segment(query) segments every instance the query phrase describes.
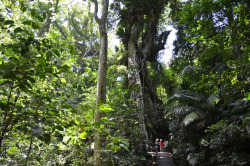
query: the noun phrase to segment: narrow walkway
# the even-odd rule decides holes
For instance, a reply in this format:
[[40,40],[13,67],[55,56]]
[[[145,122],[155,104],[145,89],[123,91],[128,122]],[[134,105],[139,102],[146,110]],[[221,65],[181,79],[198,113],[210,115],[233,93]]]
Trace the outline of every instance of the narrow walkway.
[[[174,166],[174,164],[171,157],[168,152],[158,152],[157,155],[157,162],[155,162],[159,165],[157,166]],[[152,155],[152,158],[154,158],[156,154],[155,152],[147,152]]]

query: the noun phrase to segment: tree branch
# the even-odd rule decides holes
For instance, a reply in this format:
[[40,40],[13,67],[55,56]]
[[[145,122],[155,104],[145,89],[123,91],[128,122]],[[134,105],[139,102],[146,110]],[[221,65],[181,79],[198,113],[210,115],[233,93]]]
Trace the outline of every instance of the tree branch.
[[67,39],[67,34],[65,34],[62,28],[62,26],[61,28],[57,22],[55,22],[56,27],[58,28],[62,35],[63,35],[64,39]]
[[99,25],[100,20],[97,15],[98,11],[98,5],[97,0],[89,0],[95,4],[95,8],[94,15],[95,19]]

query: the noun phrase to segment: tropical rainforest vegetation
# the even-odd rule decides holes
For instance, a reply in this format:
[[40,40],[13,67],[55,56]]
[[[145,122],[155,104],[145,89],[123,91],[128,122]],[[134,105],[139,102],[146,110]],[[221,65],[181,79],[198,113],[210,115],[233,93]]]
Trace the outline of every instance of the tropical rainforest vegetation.
[[[168,151],[172,154],[175,164],[179,166],[250,166],[250,63],[250,5],[248,0],[100,0],[1,0],[0,5],[0,165],[53,165],[116,166],[147,165],[145,142],[160,138],[169,140]],[[170,32],[167,26],[173,26],[177,31],[172,58],[168,65],[161,62]]]

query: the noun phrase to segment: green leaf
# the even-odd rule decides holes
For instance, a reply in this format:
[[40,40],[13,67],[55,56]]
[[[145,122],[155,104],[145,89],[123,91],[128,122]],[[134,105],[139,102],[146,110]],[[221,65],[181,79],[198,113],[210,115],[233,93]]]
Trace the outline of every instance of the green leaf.
[[39,15],[37,15],[36,18],[41,22],[45,21],[44,20],[43,17],[42,17]]
[[59,78],[55,77],[52,79],[52,82],[56,82],[58,79]]
[[63,139],[63,135],[61,134],[57,135],[59,136],[55,136],[57,137],[57,141],[62,141]]
[[62,83],[66,83],[66,82],[65,78],[60,78],[60,79]]
[[51,138],[50,135],[51,134],[46,134],[48,133],[44,134],[43,133],[43,138],[42,139],[45,143],[49,143]]
[[33,37],[29,37],[26,42],[25,45],[25,46],[29,46],[34,40],[34,38]]
[[108,107],[108,105],[104,106],[106,105],[100,105],[99,108],[101,112],[103,112],[108,113],[113,111],[113,109]]
[[4,23],[4,25],[10,25],[14,24],[14,21],[12,20],[6,20]]
[[5,19],[3,17],[2,18],[0,14],[0,22],[4,22]]
[[83,121],[82,118],[78,117],[75,119],[75,123],[78,124],[79,124]]
[[9,52],[5,51],[2,52],[2,53],[7,56],[10,56]]
[[19,149],[16,147],[12,147],[7,150],[9,154],[19,153]]
[[67,145],[72,139],[72,137],[69,137],[69,138],[66,142]]
[[27,7],[23,5],[25,4],[22,2],[21,3],[21,11],[24,12],[26,11]]
[[86,137],[87,133],[84,131],[79,135],[81,139],[86,139]]
[[108,120],[108,118],[106,117],[102,118],[101,117],[101,121],[104,123],[106,123]]
[[65,72],[69,72],[70,68],[69,66],[65,65],[63,66],[58,66],[58,70],[60,70],[60,73]]
[[38,57],[37,62],[43,66],[47,65],[46,64],[46,60],[43,58],[39,58]]
[[23,31],[23,29],[19,27],[17,27],[14,31],[14,33],[18,33]]
[[43,14],[43,19],[45,19],[46,18],[46,14],[44,12]]
[[55,50],[55,54],[59,57],[61,56],[60,52],[57,50]]
[[32,23],[32,28],[37,29],[39,29],[40,28],[38,24],[39,23],[33,22]]
[[67,104],[63,105],[62,104],[62,108],[68,109],[72,109],[73,107],[71,105]]
[[31,82],[31,83],[35,83],[35,79],[30,76],[26,75],[23,77],[25,78]]
[[32,21],[30,20],[25,21],[21,22],[25,25],[32,25]]
[[31,9],[31,15],[34,17],[37,13],[36,9]]
[[32,89],[32,86],[27,82],[26,81],[24,85],[28,87],[30,89]]
[[70,51],[70,55],[71,53],[72,55],[75,53],[75,49],[74,45],[70,45],[69,47]]
[[64,128],[61,126],[57,125],[55,128],[60,131],[64,131]]

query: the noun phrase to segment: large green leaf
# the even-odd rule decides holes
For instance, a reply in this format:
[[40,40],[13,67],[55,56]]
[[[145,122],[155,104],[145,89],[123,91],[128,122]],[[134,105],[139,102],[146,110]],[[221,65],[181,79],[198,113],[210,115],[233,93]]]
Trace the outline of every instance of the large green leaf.
[[82,139],[86,139],[87,132],[84,131],[78,136]]
[[31,9],[31,14],[33,17],[37,14],[37,10],[35,9]]
[[32,25],[32,21],[31,20],[28,20],[21,22],[25,25]]
[[37,24],[39,23],[33,22],[32,23],[32,28],[35,29],[39,29],[41,27]]
[[19,27],[17,27],[14,31],[14,33],[18,33],[23,31],[23,29]]
[[64,131],[64,128],[62,126],[58,125],[54,127],[56,128],[56,129],[60,131]]
[[51,138],[50,134],[46,133],[44,134],[43,135],[42,140],[46,143],[48,144],[49,143]]
[[38,57],[37,62],[43,66],[46,66],[46,60],[43,58],[39,58]]
[[10,25],[14,24],[14,21],[12,20],[6,20],[4,23],[4,25]]
[[41,15],[36,15],[36,18],[41,22],[45,21],[44,20],[43,17],[39,16]]
[[72,53],[72,56],[75,52],[75,48],[74,45],[70,45],[69,47],[71,55]]

